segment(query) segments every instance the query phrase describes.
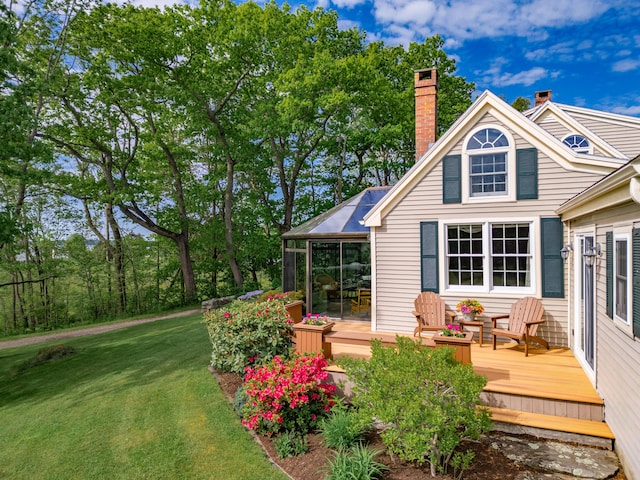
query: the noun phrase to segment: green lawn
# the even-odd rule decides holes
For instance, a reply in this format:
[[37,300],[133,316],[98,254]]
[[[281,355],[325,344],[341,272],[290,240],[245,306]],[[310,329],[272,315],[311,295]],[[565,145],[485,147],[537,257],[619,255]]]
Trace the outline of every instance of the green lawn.
[[273,467],[234,414],[229,403],[206,368],[209,360],[210,343],[200,314],[140,325],[98,335],[63,341],[78,350],[75,355],[16,373],[17,367],[30,359],[47,344],[0,350],[0,479],[234,479],[251,480],[286,479],[284,475]]

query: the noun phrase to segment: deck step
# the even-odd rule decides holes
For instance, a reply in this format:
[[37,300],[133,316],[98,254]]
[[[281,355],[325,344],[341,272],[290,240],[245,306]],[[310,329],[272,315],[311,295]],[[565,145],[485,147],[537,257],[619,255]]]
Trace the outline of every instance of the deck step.
[[514,424],[523,426],[555,431],[566,432],[613,440],[615,438],[613,433],[605,422],[562,417],[558,416],[518,411],[494,407],[487,407],[492,413],[492,421]]
[[324,335],[324,341],[328,343],[338,343],[351,345],[366,346],[370,345],[371,340],[376,339],[381,340],[383,346],[396,345],[396,335],[387,333],[369,332],[336,331],[332,331]]

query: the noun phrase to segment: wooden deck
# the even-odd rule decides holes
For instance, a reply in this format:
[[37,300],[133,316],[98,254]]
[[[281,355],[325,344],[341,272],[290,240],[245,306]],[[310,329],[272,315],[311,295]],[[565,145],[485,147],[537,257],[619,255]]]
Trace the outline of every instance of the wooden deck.
[[[613,439],[613,435],[604,421],[604,403],[569,348],[552,348],[547,350],[534,344],[529,349],[529,357],[524,357],[524,347],[515,343],[499,343],[495,352],[489,342],[485,341],[483,346],[478,345],[476,332],[476,340],[472,345],[471,358],[474,370],[488,379],[481,400],[493,410],[494,420],[528,426]],[[391,344],[395,334],[371,332],[369,322],[340,322],[333,329],[337,334],[331,345],[335,363],[339,366],[339,358],[344,355],[370,357],[369,338],[381,336],[386,344]],[[346,332],[344,343],[340,343],[340,332]],[[348,340],[360,338],[359,342]]]

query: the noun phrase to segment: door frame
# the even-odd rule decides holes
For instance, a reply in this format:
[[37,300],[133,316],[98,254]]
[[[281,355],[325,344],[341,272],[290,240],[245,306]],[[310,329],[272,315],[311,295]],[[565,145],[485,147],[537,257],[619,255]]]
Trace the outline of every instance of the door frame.
[[573,261],[574,274],[573,297],[573,334],[572,351],[591,380],[595,382],[596,361],[595,350],[597,341],[596,336],[596,316],[597,306],[595,265],[590,267],[585,264],[583,255],[586,245],[594,246],[596,242],[596,235],[593,230],[575,231],[573,239],[574,250]]

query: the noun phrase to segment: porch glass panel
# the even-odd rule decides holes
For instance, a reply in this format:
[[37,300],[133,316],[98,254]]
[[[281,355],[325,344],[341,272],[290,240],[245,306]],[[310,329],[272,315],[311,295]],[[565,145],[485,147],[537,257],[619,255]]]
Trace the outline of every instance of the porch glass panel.
[[360,304],[361,298],[370,293],[371,283],[370,246],[368,242],[346,241],[312,241],[310,246],[311,258],[311,299],[309,312],[321,314],[336,318],[354,318],[370,320],[370,306]]

